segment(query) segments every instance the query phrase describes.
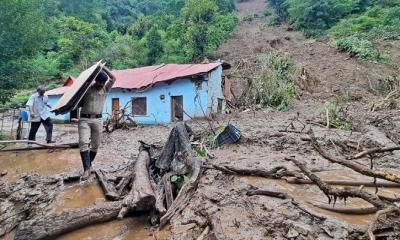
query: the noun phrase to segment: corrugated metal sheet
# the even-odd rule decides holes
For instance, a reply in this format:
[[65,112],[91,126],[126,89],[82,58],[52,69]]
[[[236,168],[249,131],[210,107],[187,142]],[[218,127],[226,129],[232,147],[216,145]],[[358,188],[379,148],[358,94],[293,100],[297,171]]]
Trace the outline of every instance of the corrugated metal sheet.
[[[116,77],[116,81],[113,86],[113,88],[134,89],[139,89],[147,87],[159,82],[163,82],[172,80],[180,78],[188,77],[205,73],[209,72],[222,64],[219,62],[215,63],[203,64],[170,64],[151,66],[144,67],[131,69],[113,71],[113,73]],[[59,88],[54,89],[47,92],[48,95],[60,95],[64,93],[69,87],[64,86]]]
[[100,61],[81,73],[71,86],[66,89],[68,89],[52,108],[51,111],[57,114],[64,114],[76,108],[80,101],[83,97],[93,81],[97,75],[101,70],[103,65]]

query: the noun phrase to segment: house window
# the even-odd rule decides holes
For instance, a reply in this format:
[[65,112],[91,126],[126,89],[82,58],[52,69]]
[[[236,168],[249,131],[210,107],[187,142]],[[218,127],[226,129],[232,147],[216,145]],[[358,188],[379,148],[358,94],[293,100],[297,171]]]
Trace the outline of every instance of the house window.
[[133,115],[138,115],[140,116],[147,115],[147,104],[146,97],[139,97],[137,98],[132,98],[132,111]]

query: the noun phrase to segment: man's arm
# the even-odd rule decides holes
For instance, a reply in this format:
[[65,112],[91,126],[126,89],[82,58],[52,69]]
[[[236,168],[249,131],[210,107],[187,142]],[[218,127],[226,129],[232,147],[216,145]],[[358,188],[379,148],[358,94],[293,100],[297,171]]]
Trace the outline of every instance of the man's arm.
[[115,82],[116,80],[116,78],[108,68],[104,66],[103,69],[105,73],[109,76],[109,80],[107,82],[105,86],[106,91],[109,91]]

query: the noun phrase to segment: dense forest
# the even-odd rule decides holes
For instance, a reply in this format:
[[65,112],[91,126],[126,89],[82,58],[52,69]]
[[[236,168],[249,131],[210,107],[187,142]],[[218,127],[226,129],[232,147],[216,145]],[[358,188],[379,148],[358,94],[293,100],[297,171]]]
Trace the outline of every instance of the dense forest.
[[390,57],[376,48],[375,43],[380,40],[396,40],[400,39],[400,0],[326,0],[322,1],[318,0],[267,0],[276,10],[276,14],[274,19],[274,23],[279,24],[279,22],[286,21],[297,30],[301,30],[308,36],[313,37],[327,34],[332,37],[332,46],[342,51],[347,51],[353,56],[376,62],[386,63],[390,61]]
[[[112,69],[121,69],[154,64],[174,62],[178,63],[195,62],[200,61],[206,57],[212,57],[213,52],[228,36],[238,22],[234,0],[84,0],[9,0],[1,2],[0,13],[0,103],[11,106],[24,102],[28,93],[19,90],[35,87],[38,83],[55,83],[68,75],[75,75],[98,60],[103,59]],[[20,94],[15,96],[17,90]]]

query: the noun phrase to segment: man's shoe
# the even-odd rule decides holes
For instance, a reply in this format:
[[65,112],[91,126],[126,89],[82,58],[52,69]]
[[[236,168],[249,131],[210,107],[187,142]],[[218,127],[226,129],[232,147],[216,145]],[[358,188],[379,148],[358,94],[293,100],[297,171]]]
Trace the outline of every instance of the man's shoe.
[[83,181],[87,180],[90,176],[90,168],[89,170],[85,170],[82,175],[81,178],[82,182]]

